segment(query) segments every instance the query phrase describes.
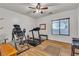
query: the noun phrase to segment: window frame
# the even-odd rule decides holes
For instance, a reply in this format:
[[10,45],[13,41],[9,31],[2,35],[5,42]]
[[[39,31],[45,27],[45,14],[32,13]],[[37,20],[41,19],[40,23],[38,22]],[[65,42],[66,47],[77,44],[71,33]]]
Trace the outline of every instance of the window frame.
[[[54,35],[59,35],[70,36],[70,18],[63,18],[61,19],[51,20],[51,34]],[[60,21],[62,20],[68,20],[68,34],[61,34],[60,32],[61,28],[60,30],[61,25],[60,27]],[[52,27],[54,21],[59,21],[59,34],[54,34],[53,31],[53,27],[52,29],[53,25]]]

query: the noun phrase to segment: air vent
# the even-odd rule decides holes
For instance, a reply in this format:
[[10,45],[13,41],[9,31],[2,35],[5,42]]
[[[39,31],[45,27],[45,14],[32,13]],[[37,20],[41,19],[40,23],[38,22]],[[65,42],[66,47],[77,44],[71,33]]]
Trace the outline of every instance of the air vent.
[[4,20],[4,18],[0,18],[0,20]]
[[49,12],[48,14],[53,14],[53,12]]

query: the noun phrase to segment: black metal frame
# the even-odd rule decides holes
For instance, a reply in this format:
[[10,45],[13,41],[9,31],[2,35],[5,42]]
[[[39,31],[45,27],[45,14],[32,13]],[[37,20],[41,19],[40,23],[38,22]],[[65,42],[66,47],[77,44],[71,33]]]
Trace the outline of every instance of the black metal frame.
[[40,34],[40,37],[43,37],[41,36],[46,37],[46,40],[48,40],[48,35]]

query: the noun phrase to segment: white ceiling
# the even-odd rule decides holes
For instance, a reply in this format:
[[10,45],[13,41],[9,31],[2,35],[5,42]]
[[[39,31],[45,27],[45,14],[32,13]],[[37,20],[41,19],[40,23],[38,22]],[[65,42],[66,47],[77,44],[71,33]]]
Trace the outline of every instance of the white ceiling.
[[31,17],[36,19],[42,17],[52,14],[58,13],[64,11],[73,9],[77,8],[79,4],[77,3],[42,3],[42,5],[47,5],[48,6],[48,10],[44,11],[44,13],[43,14],[37,13],[33,13],[33,10],[27,7],[32,6],[34,6],[34,4],[28,3],[0,3],[0,7],[3,8],[5,8],[15,12],[23,14]]

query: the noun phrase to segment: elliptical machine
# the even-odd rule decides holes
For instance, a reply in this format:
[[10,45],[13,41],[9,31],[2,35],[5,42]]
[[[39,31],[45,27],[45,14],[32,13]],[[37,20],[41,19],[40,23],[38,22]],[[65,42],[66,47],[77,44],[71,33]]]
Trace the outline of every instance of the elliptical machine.
[[[28,40],[26,43],[26,40],[27,40],[25,35],[26,31],[26,29],[23,29],[23,31],[21,30],[20,25],[13,25],[14,27],[12,31],[12,40],[14,43],[15,48],[18,50],[18,45],[20,45],[24,46],[24,44],[27,44],[27,49],[29,49]],[[23,51],[26,50],[25,48]],[[24,38],[25,40],[23,40]],[[22,46],[22,48],[23,48],[23,47]]]

